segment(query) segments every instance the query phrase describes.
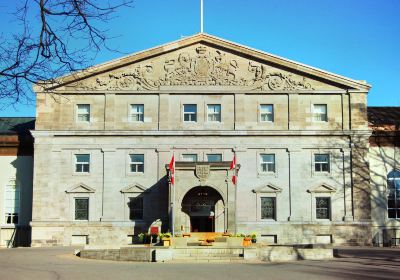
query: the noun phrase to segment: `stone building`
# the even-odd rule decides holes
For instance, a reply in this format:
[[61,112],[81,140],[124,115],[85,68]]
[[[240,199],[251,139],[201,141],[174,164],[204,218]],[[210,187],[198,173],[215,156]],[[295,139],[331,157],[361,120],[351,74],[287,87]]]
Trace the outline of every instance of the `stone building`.
[[31,220],[32,198],[33,170],[33,139],[29,131],[34,129],[34,118],[0,118],[0,211],[0,247],[27,246],[30,244],[30,228],[29,224]]
[[[160,219],[163,231],[172,230],[176,233],[210,231],[240,233],[257,232],[260,239],[266,242],[282,244],[301,243],[368,244],[372,241],[370,174],[368,166],[369,132],[366,99],[370,86],[364,81],[357,81],[201,33],[190,37],[115,60],[60,78],[57,83],[34,87],[37,94],[37,116],[35,129],[32,133],[35,139],[34,162],[34,186],[32,218],[32,246],[54,244],[127,244],[133,234],[148,230],[149,225]],[[169,164],[173,155],[175,159],[174,182],[172,186]],[[230,168],[234,156],[238,164]],[[236,186],[230,179],[237,174]]]

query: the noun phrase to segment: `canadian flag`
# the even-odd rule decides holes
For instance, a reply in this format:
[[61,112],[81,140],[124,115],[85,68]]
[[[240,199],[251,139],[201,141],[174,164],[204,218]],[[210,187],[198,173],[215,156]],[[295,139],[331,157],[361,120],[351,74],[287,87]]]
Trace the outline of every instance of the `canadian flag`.
[[230,170],[234,170],[234,175],[232,177],[232,182],[235,186],[237,182],[236,169],[236,155],[234,155],[233,159],[230,165]]
[[175,165],[175,160],[174,155],[173,155],[169,164],[170,174],[170,181],[172,185],[174,185],[174,181]]

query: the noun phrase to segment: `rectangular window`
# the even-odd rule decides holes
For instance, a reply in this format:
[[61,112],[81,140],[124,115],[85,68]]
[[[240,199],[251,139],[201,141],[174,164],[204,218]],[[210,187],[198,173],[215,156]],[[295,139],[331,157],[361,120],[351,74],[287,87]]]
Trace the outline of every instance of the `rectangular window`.
[[276,198],[274,197],[261,197],[261,219],[276,219]]
[[134,198],[129,198],[129,219],[132,220],[142,220],[143,218],[143,198],[141,197],[138,197]]
[[273,154],[261,154],[260,157],[260,162],[261,172],[275,172],[275,155]]
[[77,112],[76,120],[79,122],[90,122],[90,104],[77,104]]
[[195,104],[184,104],[183,106],[184,122],[197,122],[197,105]]
[[222,154],[207,154],[207,161],[210,162],[222,162]]
[[209,122],[221,122],[221,105],[217,104],[210,104],[208,105],[207,106],[207,118]]
[[8,224],[18,224],[18,221],[20,209],[20,189],[15,180],[12,180],[5,188],[5,195],[4,199],[5,199],[4,203],[5,209],[5,223]]
[[327,114],[327,105],[325,104],[314,104],[313,107],[313,117],[314,121],[322,122],[326,122],[328,121]]
[[87,198],[75,198],[75,220],[89,220],[89,199]]
[[131,104],[130,116],[130,120],[133,122],[144,122],[144,105],[142,104]]
[[90,170],[90,155],[88,154],[76,154],[75,157],[75,172],[80,173],[88,173]]
[[330,219],[330,198],[324,197],[317,197],[316,200],[316,218],[319,219]]
[[188,162],[196,162],[198,161],[198,157],[197,154],[182,154],[182,160]]
[[273,105],[271,104],[261,104],[260,107],[260,121],[263,122],[273,122],[274,120],[274,114]]
[[329,154],[315,154],[314,156],[315,172],[330,172],[330,159]]
[[[400,219],[400,177],[396,177],[394,176],[389,178],[388,179],[387,181],[388,185],[388,189],[387,187],[388,195],[388,218]],[[392,171],[396,176],[399,176],[399,174],[396,170],[396,173]]]
[[131,172],[136,173],[143,173],[144,171],[144,154],[131,154],[130,157],[130,168]]

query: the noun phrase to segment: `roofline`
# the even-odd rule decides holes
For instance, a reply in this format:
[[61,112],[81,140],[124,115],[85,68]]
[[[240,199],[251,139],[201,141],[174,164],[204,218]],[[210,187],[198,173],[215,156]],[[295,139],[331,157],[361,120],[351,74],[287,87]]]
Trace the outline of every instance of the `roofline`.
[[[237,48],[242,48],[252,52],[252,55],[259,59],[268,60],[267,57],[272,58],[272,63],[278,64],[283,61],[292,64],[287,68],[292,68],[300,72],[306,73],[312,76],[327,75],[334,79],[331,80],[336,83],[363,89],[367,91],[372,87],[369,84],[355,80],[330,72],[279,56],[252,48],[245,45],[240,44],[205,33],[196,33],[196,34],[167,43],[163,44],[144,50],[127,55],[116,59],[92,66],[86,69],[73,72],[59,77],[54,80],[60,80],[60,84],[49,83],[49,89],[57,88],[58,87],[71,82],[74,80],[92,76],[104,72],[111,70],[116,67],[120,67],[131,64],[135,62],[168,52],[177,49],[182,48],[195,43],[208,40],[208,42],[217,45],[219,41],[228,45],[224,47],[233,51],[237,52]],[[35,85],[33,87],[35,91],[39,91],[43,90],[42,86],[47,83],[45,81],[40,81]],[[330,80],[330,78],[326,77],[322,79]],[[259,55],[264,57],[257,56]]]

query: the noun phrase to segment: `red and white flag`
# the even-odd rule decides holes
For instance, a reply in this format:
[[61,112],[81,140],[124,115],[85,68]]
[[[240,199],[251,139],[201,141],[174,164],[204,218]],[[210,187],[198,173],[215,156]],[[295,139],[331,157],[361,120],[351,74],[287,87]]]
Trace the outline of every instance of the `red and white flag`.
[[232,182],[235,186],[237,182],[236,169],[236,155],[234,155],[234,157],[232,161],[230,166],[230,170],[234,170],[234,175],[232,177]]
[[174,184],[174,178],[175,174],[174,176],[175,170],[175,160],[174,155],[173,155],[171,160],[169,164],[170,174],[170,181],[173,186]]

